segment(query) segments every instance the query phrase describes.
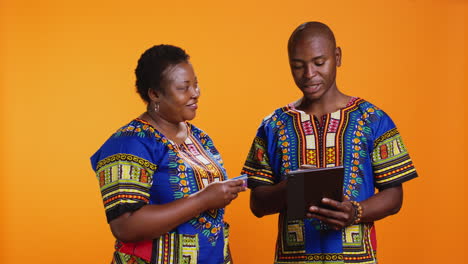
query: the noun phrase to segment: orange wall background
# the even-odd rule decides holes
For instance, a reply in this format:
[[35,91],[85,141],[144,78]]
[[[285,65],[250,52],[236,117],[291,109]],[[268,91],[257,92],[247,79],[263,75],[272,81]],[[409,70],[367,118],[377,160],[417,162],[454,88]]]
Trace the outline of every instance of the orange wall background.
[[[224,158],[230,177],[237,176],[261,119],[275,109],[301,96],[291,79],[285,45],[290,34],[301,22],[316,20],[325,22],[332,28],[343,51],[343,64],[338,73],[338,87],[347,94],[363,97],[379,106],[391,115],[399,128],[421,176],[405,185],[405,203],[400,213],[377,223],[380,263],[463,263],[467,258],[465,141],[467,36],[467,2],[462,0],[326,1],[305,0],[301,1],[146,1],[111,1],[1,0],[0,5],[0,103],[1,115],[0,144],[0,263],[109,263],[113,249],[113,238],[106,222],[97,182],[88,159],[116,129],[144,111],[144,105],[135,92],[133,71],[141,52],[155,44],[166,43],[182,46],[191,56],[202,90],[199,112],[193,123],[210,134]],[[232,227],[231,246],[236,263],[272,263],[276,231],[276,215],[257,219],[249,212],[247,191],[228,207],[226,216]]]

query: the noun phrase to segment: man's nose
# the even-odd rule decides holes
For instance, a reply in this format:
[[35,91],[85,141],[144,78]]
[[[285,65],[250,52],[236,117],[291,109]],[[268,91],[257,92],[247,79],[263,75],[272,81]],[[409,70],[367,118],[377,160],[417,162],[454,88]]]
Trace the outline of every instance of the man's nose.
[[304,77],[309,78],[310,78],[314,77],[317,73],[316,67],[315,66],[311,64],[307,64],[305,67],[304,72]]

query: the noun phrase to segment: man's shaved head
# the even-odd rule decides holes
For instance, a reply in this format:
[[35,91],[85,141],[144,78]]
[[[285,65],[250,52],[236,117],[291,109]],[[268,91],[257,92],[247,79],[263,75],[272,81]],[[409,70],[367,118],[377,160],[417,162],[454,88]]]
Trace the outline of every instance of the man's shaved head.
[[289,39],[288,48],[288,53],[290,66],[293,77],[296,84],[304,94],[304,97],[309,103],[314,101],[325,100],[324,98],[334,98],[340,94],[336,86],[336,75],[337,69],[341,64],[341,50],[336,44],[334,34],[328,26],[319,22],[307,22],[296,28]]
[[297,27],[293,33],[292,33],[288,42],[288,52],[290,52],[292,47],[297,40],[304,38],[310,38],[320,36],[327,38],[333,46],[332,49],[336,48],[336,43],[334,35],[331,29],[326,25],[320,22],[306,22]]

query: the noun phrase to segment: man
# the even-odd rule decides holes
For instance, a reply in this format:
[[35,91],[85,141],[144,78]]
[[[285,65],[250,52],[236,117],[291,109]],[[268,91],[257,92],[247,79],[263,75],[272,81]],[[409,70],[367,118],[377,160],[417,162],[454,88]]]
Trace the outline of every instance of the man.
[[[258,130],[243,169],[249,176],[249,188],[251,188],[251,210],[258,217],[279,212],[279,226],[275,258],[275,263],[377,263],[376,252],[375,228],[373,222],[398,212],[402,205],[403,195],[402,183],[417,176],[412,162],[394,124],[388,115],[377,107],[361,98],[348,96],[340,92],[336,84],[336,72],[341,63],[341,50],[336,44],[334,35],[328,26],[319,22],[309,22],[299,26],[292,34],[288,43],[289,62],[294,81],[304,95],[299,100],[275,111],[264,119]],[[342,202],[324,198],[322,201],[323,207],[311,206],[306,219],[300,220],[288,221],[286,214],[286,183],[285,174],[290,171],[305,167],[331,167],[344,165],[344,198]]]

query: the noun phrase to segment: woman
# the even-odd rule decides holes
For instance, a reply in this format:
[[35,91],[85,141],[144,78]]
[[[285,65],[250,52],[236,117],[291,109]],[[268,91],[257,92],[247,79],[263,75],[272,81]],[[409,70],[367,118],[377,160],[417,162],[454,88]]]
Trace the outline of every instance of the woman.
[[135,71],[137,91],[147,104],[147,111],[118,130],[104,144],[91,158],[92,166],[96,173],[99,181],[107,218],[113,234],[117,240],[113,263],[231,263],[228,242],[228,225],[223,221],[224,207],[237,197],[238,192],[246,190],[241,179],[228,181],[221,157],[208,135],[187,121],[195,118],[200,92],[196,76],[187,54],[180,48],[169,45],[159,45],[151,48],[142,54]]

